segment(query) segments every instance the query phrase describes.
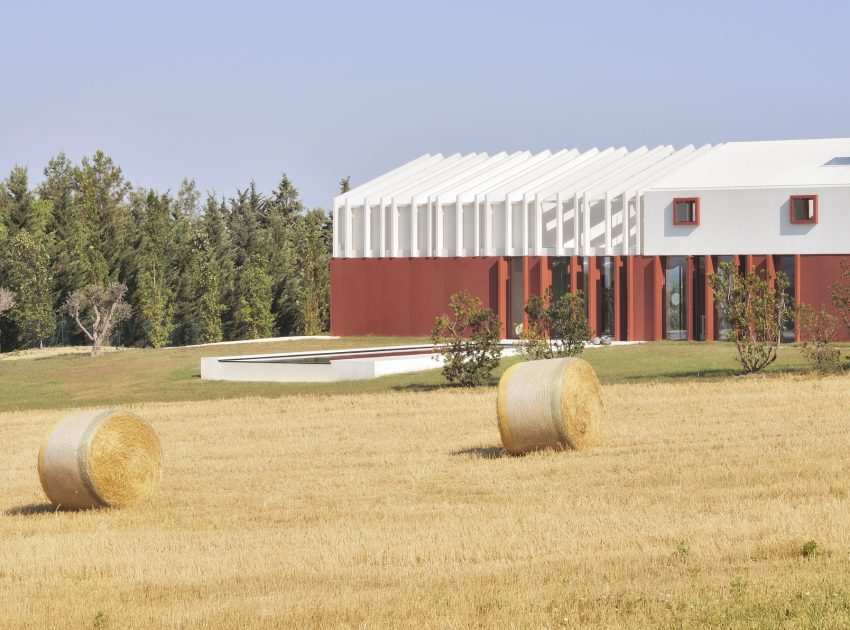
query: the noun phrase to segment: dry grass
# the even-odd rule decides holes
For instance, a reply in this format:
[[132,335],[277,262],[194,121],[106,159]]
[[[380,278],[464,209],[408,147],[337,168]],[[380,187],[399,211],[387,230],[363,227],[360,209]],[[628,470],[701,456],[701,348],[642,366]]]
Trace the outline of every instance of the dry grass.
[[[163,440],[164,479],[152,502],[122,511],[47,513],[34,466],[39,440],[56,419],[56,412],[0,413],[0,444],[4,473],[0,503],[0,624],[24,628],[101,627],[470,627],[847,626],[850,595],[850,482],[847,478],[849,402],[847,378],[808,379],[789,377],[606,385],[606,445],[581,452],[545,452],[519,458],[501,457],[495,423],[495,390],[411,392],[138,405],[131,409],[151,421]],[[808,539],[817,540],[821,553],[805,560],[799,550]]]

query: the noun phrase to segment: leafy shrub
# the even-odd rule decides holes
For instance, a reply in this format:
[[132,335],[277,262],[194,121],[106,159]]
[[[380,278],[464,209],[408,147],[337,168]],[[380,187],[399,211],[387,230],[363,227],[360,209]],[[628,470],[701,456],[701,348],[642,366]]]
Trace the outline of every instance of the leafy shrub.
[[806,558],[813,557],[818,554],[818,543],[814,540],[809,540],[802,545],[801,551],[801,555]]
[[754,272],[740,274],[732,261],[720,265],[718,273],[709,275],[709,281],[718,308],[730,325],[729,340],[734,341],[738,352],[738,360],[745,374],[760,372],[776,360],[782,332],[793,316],[789,307],[787,289],[790,283],[786,275],[780,272],[776,273],[772,287],[768,274],[762,276]]
[[803,355],[810,363],[812,370],[820,374],[828,374],[841,372],[840,350],[832,345],[832,341],[836,332],[837,318],[822,308],[816,312],[809,304],[801,304],[797,314],[801,335],[804,340],[801,345],[801,351]]
[[547,289],[544,297],[533,295],[529,297],[525,310],[529,327],[523,332],[518,345],[519,352],[526,359],[542,359],[575,356],[583,351],[585,341],[592,335],[584,309],[583,293],[565,294],[553,301],[551,289]]
[[446,314],[438,316],[431,334],[431,339],[435,346],[435,350],[444,356],[443,374],[449,382],[467,386],[479,386],[490,381],[492,370],[498,366],[501,355],[501,323],[496,313],[484,306],[481,300],[464,290],[451,296],[448,307],[453,311],[453,318]]

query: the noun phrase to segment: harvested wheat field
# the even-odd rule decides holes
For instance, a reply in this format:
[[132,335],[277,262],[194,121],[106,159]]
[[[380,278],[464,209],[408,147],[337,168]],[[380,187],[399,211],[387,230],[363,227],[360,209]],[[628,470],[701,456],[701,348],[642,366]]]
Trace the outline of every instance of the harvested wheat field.
[[[0,625],[19,627],[450,627],[833,627],[850,625],[850,383],[847,378],[782,377],[607,385],[604,446],[583,451],[535,453],[524,457],[503,457],[495,417],[496,389],[268,398],[139,405],[128,408],[151,422],[163,443],[163,479],[152,501],[129,509],[54,513],[42,494],[35,465],[40,441],[62,412],[0,413],[4,482],[0,490]],[[801,549],[811,539],[818,549],[804,558]]]

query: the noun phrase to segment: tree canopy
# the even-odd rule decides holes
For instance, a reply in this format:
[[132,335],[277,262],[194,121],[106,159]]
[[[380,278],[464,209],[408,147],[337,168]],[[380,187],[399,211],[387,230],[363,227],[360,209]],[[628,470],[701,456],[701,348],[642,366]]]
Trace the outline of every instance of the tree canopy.
[[37,186],[26,166],[16,166],[0,182],[0,285],[15,297],[15,306],[0,319],[0,347],[7,350],[43,345],[84,344],[90,342],[63,307],[70,297],[97,287],[125,286],[129,317],[116,322],[106,343],[157,347],[281,335],[313,334],[329,330],[329,264],[331,253],[331,223],[327,211],[306,209],[293,182],[284,173],[273,192],[265,195],[253,181],[229,196],[199,192],[192,179],[184,179],[175,193],[130,185],[120,167],[106,153],[99,151],[75,164],[62,152],[49,161]]

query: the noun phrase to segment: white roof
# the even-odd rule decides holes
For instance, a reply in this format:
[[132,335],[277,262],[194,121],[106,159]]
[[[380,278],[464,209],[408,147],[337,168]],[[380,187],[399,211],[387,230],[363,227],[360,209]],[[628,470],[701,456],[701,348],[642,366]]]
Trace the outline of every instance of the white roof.
[[[656,190],[717,189],[764,187],[793,187],[850,185],[850,138],[831,139],[739,142],[730,142],[717,147],[713,151],[657,180],[649,189]],[[847,158],[845,165],[827,165],[836,158]]]
[[593,149],[582,152],[576,149],[566,149],[555,152],[545,151],[535,154],[525,151],[508,154],[503,152],[492,156],[485,153],[455,154],[448,157],[427,154],[334,198],[334,208],[346,205],[360,206],[367,202],[371,205],[394,202],[400,205],[427,203],[429,199],[452,204],[460,199],[462,203],[487,198],[502,201],[509,197],[512,201],[538,197],[542,200],[552,200],[558,195],[588,194],[601,199],[605,195],[640,191],[674,168],[686,164],[711,150],[710,145],[697,149],[691,145],[678,150],[670,146],[641,147],[631,151],[624,148]]
[[[443,203],[466,202],[487,198],[500,201],[539,197],[541,201],[553,200],[557,195],[569,196],[580,194],[595,198],[654,190],[684,190],[722,188],[839,186],[850,185],[850,138],[841,139],[735,142],[697,148],[691,145],[678,150],[670,146],[607,149],[544,151],[536,154],[526,151],[489,155],[485,153],[456,154],[449,156],[427,154],[334,198],[334,207],[395,202],[400,205],[438,199]],[[841,165],[827,165],[836,158]]]

